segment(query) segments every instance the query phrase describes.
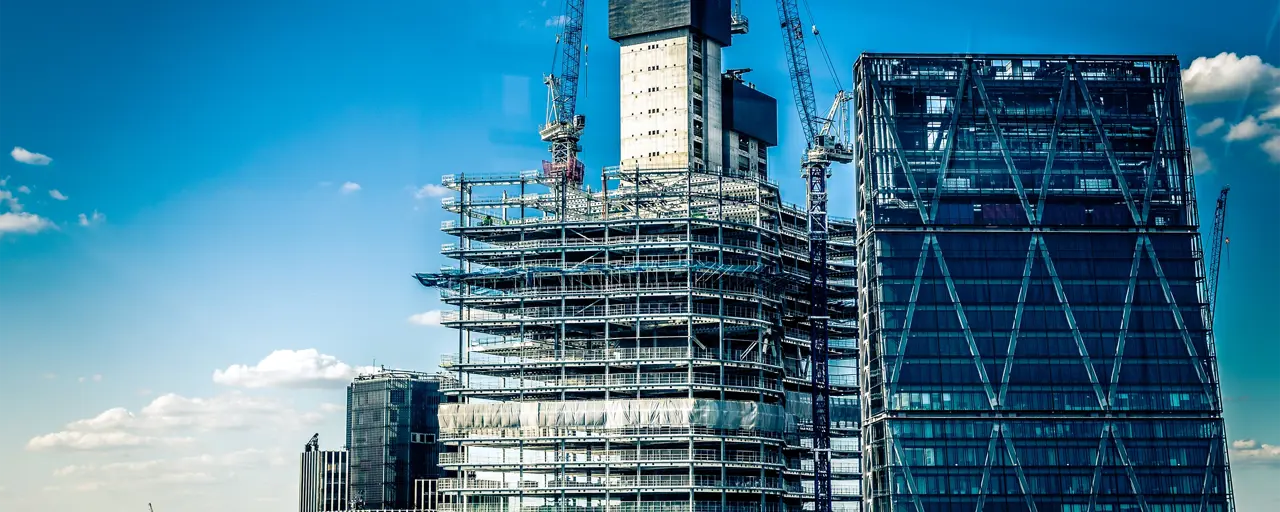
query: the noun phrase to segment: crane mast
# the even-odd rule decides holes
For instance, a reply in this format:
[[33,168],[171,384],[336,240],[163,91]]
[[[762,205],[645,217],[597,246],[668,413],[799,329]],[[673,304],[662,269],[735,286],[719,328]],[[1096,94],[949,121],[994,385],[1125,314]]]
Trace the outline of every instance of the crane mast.
[[560,64],[559,74],[545,75],[544,82],[548,88],[548,99],[546,121],[538,130],[542,140],[549,143],[553,160],[544,164],[544,172],[547,176],[558,178],[562,186],[569,184],[580,185],[583,180],[583,166],[577,158],[580,148],[578,143],[585,126],[585,116],[576,114],[576,107],[580,67],[584,47],[582,43],[584,0],[565,0],[562,31],[557,37],[557,43],[562,47],[558,57]]
[[731,34],[746,34],[749,30],[749,25],[748,20],[742,13],[741,0],[734,0],[731,16]]
[[1225,225],[1227,209],[1227,197],[1231,186],[1227,185],[1222,188],[1217,201],[1211,237],[1212,241],[1212,256],[1209,274],[1209,303],[1211,324],[1216,315],[1217,296],[1221,258],[1225,240],[1228,244],[1230,239],[1225,239]]
[[830,441],[829,325],[827,247],[828,241],[827,180],[831,163],[849,163],[854,157],[844,144],[848,139],[848,101],[852,98],[843,91],[839,91],[825,117],[818,114],[804,37],[804,30],[796,0],[776,0],[794,98],[807,145],[801,165],[806,184],[810,267],[811,312],[810,317],[810,363],[814,449],[814,486],[815,512],[828,512],[832,511]]

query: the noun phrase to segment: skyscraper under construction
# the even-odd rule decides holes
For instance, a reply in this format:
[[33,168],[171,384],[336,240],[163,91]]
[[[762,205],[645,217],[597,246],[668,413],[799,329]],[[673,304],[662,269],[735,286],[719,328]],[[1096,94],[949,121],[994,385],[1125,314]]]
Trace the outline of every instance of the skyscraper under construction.
[[858,195],[861,343],[867,505],[873,511],[1228,512],[1231,492],[1214,345],[1177,58],[1160,56],[877,55],[862,55],[855,68]]
[[[721,51],[732,43],[728,1],[610,1],[609,36],[621,46],[621,164],[604,168],[596,191],[579,183],[573,165],[506,174],[446,175],[443,184],[458,193],[444,207],[458,216],[443,229],[459,239],[443,249],[458,264],[418,277],[426,285],[440,288],[446,303],[457,308],[444,314],[443,324],[458,331],[457,351],[441,364],[457,378],[444,386],[461,403],[440,406],[441,441],[458,449],[440,459],[458,478],[440,480],[440,510],[488,512],[736,512],[802,510],[811,498],[813,465],[809,442],[808,259],[805,211],[782,202],[777,184],[770,181],[767,148],[777,143],[777,101],[743,81],[740,73],[721,74]],[[833,490],[840,510],[858,510],[860,497],[856,354],[854,228],[851,220],[832,219],[829,256],[833,407]],[[796,167],[786,166],[783,176],[800,181]]]

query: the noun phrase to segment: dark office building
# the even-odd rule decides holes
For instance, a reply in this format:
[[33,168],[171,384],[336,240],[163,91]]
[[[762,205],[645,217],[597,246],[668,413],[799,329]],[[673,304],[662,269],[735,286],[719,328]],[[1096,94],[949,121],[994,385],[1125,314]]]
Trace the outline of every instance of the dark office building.
[[1231,501],[1221,404],[1178,62],[1174,57],[863,55],[856,65],[857,196],[865,497],[870,511],[1228,512]]
[[441,447],[438,440],[439,427],[436,413],[443,398],[437,376],[413,372],[384,370],[377,373],[359,376],[348,387],[347,424],[347,443],[350,460],[351,498],[365,509],[411,509],[415,504],[414,481],[437,479],[443,474],[437,463]]

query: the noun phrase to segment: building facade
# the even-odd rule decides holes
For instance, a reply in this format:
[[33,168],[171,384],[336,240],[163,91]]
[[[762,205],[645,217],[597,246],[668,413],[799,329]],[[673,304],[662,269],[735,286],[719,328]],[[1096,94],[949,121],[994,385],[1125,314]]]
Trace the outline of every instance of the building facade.
[[319,449],[318,434],[309,441],[301,455],[300,494],[300,512],[327,512],[348,510],[349,500],[349,470],[348,455],[345,450],[327,451]]
[[[444,176],[443,184],[458,195],[444,199],[445,209],[458,217],[443,224],[443,231],[458,238],[442,251],[457,264],[417,278],[440,291],[450,307],[442,323],[458,331],[457,350],[441,363],[456,379],[446,391],[460,402],[441,407],[441,438],[458,449],[441,460],[457,477],[441,480],[439,510],[464,512],[778,512],[803,509],[812,498],[813,469],[809,397],[808,253],[805,209],[783,203],[776,183],[770,182],[767,149],[777,143],[777,101],[721,68],[721,53],[729,44],[729,1],[619,0],[610,2],[610,33],[621,51],[621,164],[604,168],[598,188],[559,187],[556,178],[536,171],[499,174],[466,173]],[[832,345],[837,375],[835,469],[842,510],[857,510],[860,493],[855,300],[854,226],[850,218],[831,221]]]
[[1219,388],[1178,63],[1175,57],[863,55],[855,66],[859,244],[863,433],[867,503],[872,511],[1228,512],[1232,501]]
[[387,509],[412,509],[422,500],[415,487],[418,480],[436,480],[445,474],[439,465],[439,455],[442,450],[437,417],[441,403],[446,399],[441,390],[441,381],[438,376],[414,372],[384,369],[376,373],[358,376],[348,387],[347,406],[347,441],[351,471],[351,497],[358,506],[368,510]]

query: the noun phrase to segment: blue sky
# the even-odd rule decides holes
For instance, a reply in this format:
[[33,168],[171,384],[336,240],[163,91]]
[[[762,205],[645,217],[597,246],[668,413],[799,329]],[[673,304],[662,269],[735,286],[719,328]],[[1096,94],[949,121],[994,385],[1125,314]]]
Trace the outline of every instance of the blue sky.
[[[343,382],[357,367],[375,364],[431,370],[456,337],[430,320],[440,301],[408,276],[441,266],[439,191],[424,187],[448,173],[532,169],[545,155],[535,131],[545,111],[541,74],[550,70],[559,1],[501,0],[490,2],[194,2],[0,1],[0,149],[20,148],[0,166],[0,357],[0,490],[0,509],[68,510],[91,503],[108,510],[213,510],[278,511],[294,507],[297,453],[314,431],[328,448],[341,445]],[[1221,127],[1192,137],[1210,168],[1196,180],[1207,227],[1218,187],[1231,183],[1230,258],[1223,271],[1218,339],[1229,432],[1235,442],[1235,480],[1240,512],[1280,509],[1280,408],[1280,294],[1280,200],[1280,119],[1262,117],[1280,101],[1280,6],[1262,0],[1079,2],[1068,7],[1009,1],[895,3],[810,1],[844,84],[861,51],[1117,53],[1178,54],[1185,68],[1206,57],[1187,78],[1192,130],[1221,118]],[[747,78],[780,99],[783,145],[770,152],[789,201],[803,201],[798,174],[788,170],[801,148],[772,1],[745,0],[754,31],[727,50],[725,66],[754,68]],[[578,108],[589,117],[585,159],[593,169],[617,160],[617,51],[607,38],[604,0],[588,0],[586,90]],[[837,176],[832,190],[852,191],[848,173]],[[829,79],[817,78],[819,97],[830,97]]]

